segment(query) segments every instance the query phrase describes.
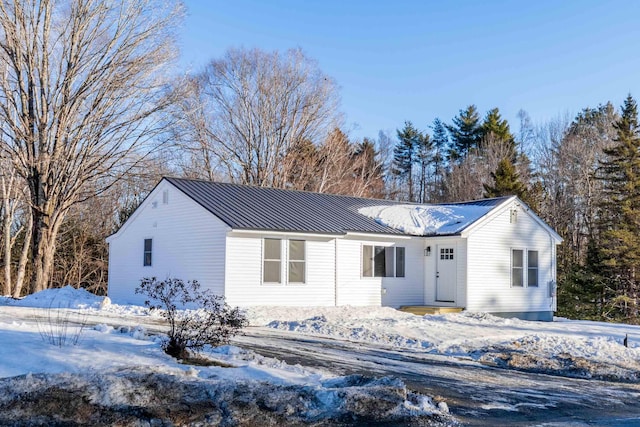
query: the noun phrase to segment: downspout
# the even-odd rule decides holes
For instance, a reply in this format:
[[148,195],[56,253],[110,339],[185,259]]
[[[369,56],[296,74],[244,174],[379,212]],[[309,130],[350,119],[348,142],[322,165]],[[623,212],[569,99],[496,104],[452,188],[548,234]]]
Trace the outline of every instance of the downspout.
[[334,306],[338,306],[338,268],[337,243],[338,239],[334,237]]
[[557,311],[557,270],[556,247],[555,242],[552,235],[550,235],[551,255],[552,255],[551,266],[551,282],[549,285],[550,289],[548,291],[551,297],[550,304],[550,309],[552,312]]

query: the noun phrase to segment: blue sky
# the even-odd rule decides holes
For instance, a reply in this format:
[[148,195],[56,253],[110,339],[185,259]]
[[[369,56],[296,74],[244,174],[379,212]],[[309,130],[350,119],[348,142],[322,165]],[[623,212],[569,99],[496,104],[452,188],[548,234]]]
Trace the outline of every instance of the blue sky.
[[640,1],[591,0],[481,1],[343,1],[325,0],[269,1],[239,0],[228,1],[184,0],[187,14],[181,36],[181,66],[197,71],[210,60],[220,56],[230,47],[260,48],[266,50],[284,50],[291,47],[301,47],[309,57],[316,59],[324,72],[335,79],[340,87],[345,129],[355,138],[376,137],[380,129],[394,132],[408,119],[424,131],[437,116],[448,124],[461,108],[475,103],[483,115],[489,108],[498,107],[515,132],[518,128],[517,112],[524,108],[535,123],[541,123],[567,113],[573,115],[582,109],[610,101],[618,108],[628,93],[640,98]]

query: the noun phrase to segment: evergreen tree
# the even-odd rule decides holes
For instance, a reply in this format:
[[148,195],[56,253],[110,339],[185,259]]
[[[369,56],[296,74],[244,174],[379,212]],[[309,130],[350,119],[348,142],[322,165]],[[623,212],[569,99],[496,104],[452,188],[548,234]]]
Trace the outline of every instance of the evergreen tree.
[[407,196],[409,201],[414,201],[413,165],[417,162],[418,151],[422,137],[421,133],[416,129],[410,121],[406,121],[403,129],[397,131],[398,142],[394,149],[393,164],[392,171],[397,177],[406,182]]
[[449,144],[449,140],[446,128],[440,119],[436,118],[433,123],[432,127],[433,133],[432,142],[434,151],[432,160],[434,167],[434,188],[432,192],[432,200],[437,193],[436,201],[440,199],[441,192],[442,178],[444,176],[445,168],[445,162],[444,164],[446,150]]
[[423,203],[428,199],[429,181],[430,168],[433,158],[433,144],[429,135],[425,133],[421,137],[419,141],[417,160],[418,165],[419,163],[420,176],[418,201]]
[[520,180],[515,167],[509,158],[505,156],[499,163],[496,171],[491,173],[491,177],[493,180],[493,186],[483,184],[485,192],[485,197],[495,197],[515,195],[522,199],[525,199],[526,188]]
[[616,296],[611,303],[626,320],[638,321],[638,296],[640,265],[640,129],[636,101],[629,95],[625,100],[620,120],[615,123],[616,136],[614,146],[604,150],[606,157],[601,163],[600,176],[604,183],[604,196],[600,206],[600,246],[603,271],[616,291]]
[[311,140],[305,138],[298,141],[290,148],[284,158],[281,166],[285,172],[288,188],[300,190],[313,191],[317,186],[317,181],[319,173],[320,154],[318,148]]
[[464,159],[468,155],[469,151],[478,147],[482,137],[482,130],[479,123],[480,119],[476,105],[470,105],[464,110],[460,110],[459,115],[453,119],[453,125],[446,126],[451,136],[452,145],[450,149],[449,158],[452,160]]
[[503,145],[505,149],[510,157],[512,162],[515,162],[517,153],[515,139],[510,130],[509,125],[506,119],[502,119],[498,108],[494,108],[489,111],[480,127],[483,141],[486,141],[492,139]]
[[365,185],[368,188],[364,189],[364,197],[384,198],[384,168],[380,158],[380,153],[376,150],[375,143],[371,140],[365,137],[363,141],[357,144],[352,157],[352,161],[354,172],[354,178]]

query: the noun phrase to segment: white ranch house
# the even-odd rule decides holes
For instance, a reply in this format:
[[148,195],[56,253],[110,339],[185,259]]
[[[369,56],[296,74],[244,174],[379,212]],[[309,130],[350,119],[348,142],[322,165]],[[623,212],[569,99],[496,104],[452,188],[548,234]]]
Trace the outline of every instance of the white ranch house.
[[325,306],[417,306],[461,307],[467,310],[534,320],[551,320],[555,309],[556,247],[562,239],[515,196],[441,205],[424,205],[184,179],[163,178],[117,233],[109,237],[109,297],[116,303],[143,303],[143,297],[134,293],[142,277],[196,279],[205,287],[225,296],[230,305]]

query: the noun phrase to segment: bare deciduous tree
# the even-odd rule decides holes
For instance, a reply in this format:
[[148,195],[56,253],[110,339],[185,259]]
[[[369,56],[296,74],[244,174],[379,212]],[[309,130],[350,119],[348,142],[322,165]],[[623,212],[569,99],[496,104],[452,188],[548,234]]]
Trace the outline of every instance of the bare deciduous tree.
[[316,62],[305,56],[299,49],[289,50],[283,54],[276,52],[269,53],[256,49],[251,50],[233,49],[228,51],[222,59],[212,61],[203,72],[181,85],[181,90],[186,89],[186,95],[176,95],[182,99],[177,114],[183,119],[179,126],[179,136],[183,145],[191,151],[193,157],[198,157],[203,177],[214,179],[222,173],[234,182],[264,186],[285,187],[287,172],[281,168],[281,162],[290,149],[305,140],[316,143],[336,124],[338,99],[336,85],[333,80],[321,72]]
[[[32,218],[28,211],[28,205],[25,200],[25,194],[26,186],[6,159],[0,159],[0,219],[1,223],[0,234],[0,242],[2,242],[3,287],[2,294],[12,296],[16,298],[20,297],[23,288],[29,249],[29,237],[32,226]],[[13,270],[14,260],[13,262],[14,248],[18,242],[18,237],[22,237],[20,244],[20,253],[14,274]]]
[[31,291],[41,290],[49,285],[57,235],[66,215],[72,206],[113,183],[128,168],[125,161],[130,153],[142,147],[159,127],[155,115],[165,104],[163,92],[166,76],[163,67],[175,52],[173,28],[181,8],[168,2],[151,0],[116,0],[109,3],[97,0],[33,1],[0,2],[0,130],[3,136],[0,148],[13,162],[16,172],[26,181],[33,220],[31,239],[31,260],[32,264]]
[[562,119],[551,122],[541,136],[544,141],[537,165],[546,193],[546,201],[543,205],[544,209],[542,215],[552,226],[556,228],[565,240],[561,249],[561,261],[572,263],[583,263],[586,257],[588,240],[593,237],[597,213],[595,207],[601,197],[602,185],[595,177],[595,173],[603,156],[603,150],[611,146],[615,135],[613,124],[618,117],[612,104],[604,104],[595,109],[587,108],[577,115],[572,123]]

